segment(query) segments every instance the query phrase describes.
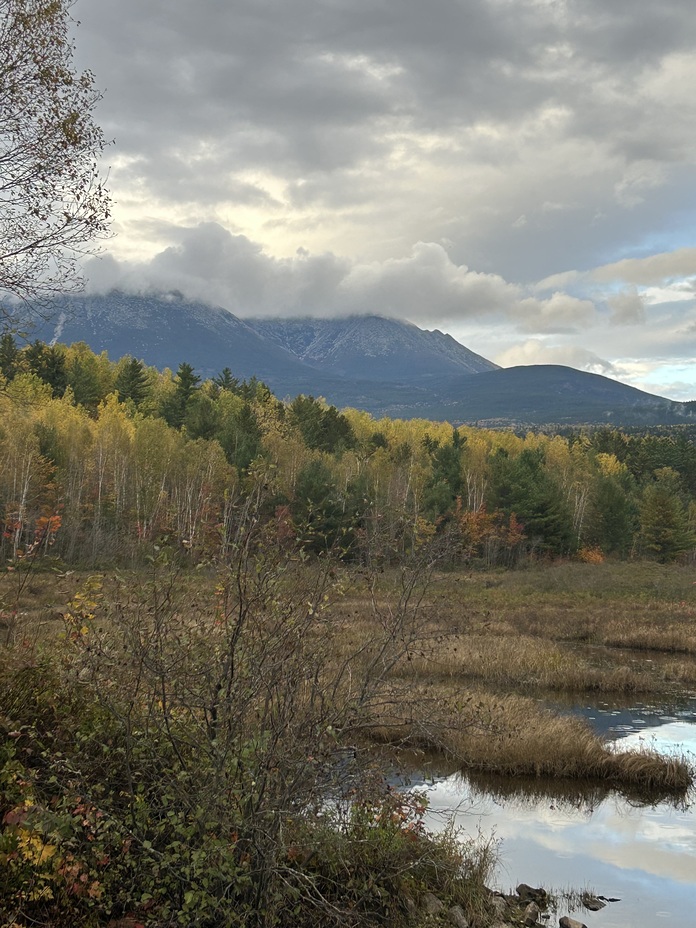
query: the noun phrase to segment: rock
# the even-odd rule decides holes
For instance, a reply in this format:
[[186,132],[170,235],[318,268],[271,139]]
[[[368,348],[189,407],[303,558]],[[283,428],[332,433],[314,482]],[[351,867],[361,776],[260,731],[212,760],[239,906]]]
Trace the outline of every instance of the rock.
[[490,900],[490,904],[496,918],[503,920],[508,912],[509,907],[505,898],[500,895],[493,895]]
[[421,906],[426,915],[438,915],[444,908],[444,903],[433,894],[427,891],[424,895],[421,901]]
[[559,928],[588,928],[585,924],[567,916],[563,916],[559,921]]
[[516,891],[521,901],[526,902],[533,901],[541,905],[545,905],[547,901],[547,892],[542,888],[534,888],[525,883],[521,883],[516,887]]
[[406,911],[408,921],[413,922],[417,921],[418,913],[416,904],[411,896],[405,894],[402,898],[404,907]]
[[540,913],[539,906],[534,902],[530,902],[526,907],[524,913],[524,925],[528,928],[537,924]]
[[584,907],[591,911],[598,911],[605,907],[606,903],[590,893],[584,893],[581,900]]
[[469,924],[460,905],[454,905],[447,912],[449,922],[456,928],[469,928]]

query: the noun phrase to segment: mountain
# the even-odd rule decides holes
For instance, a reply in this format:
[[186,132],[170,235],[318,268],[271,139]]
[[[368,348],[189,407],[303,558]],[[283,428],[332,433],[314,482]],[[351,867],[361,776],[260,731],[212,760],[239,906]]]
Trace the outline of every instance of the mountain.
[[38,329],[35,334],[46,341],[60,341],[68,344],[83,340],[96,352],[107,351],[113,360],[127,353],[161,369],[167,367],[174,369],[183,361],[192,364],[203,377],[213,377],[227,366],[240,378],[255,376],[280,390],[286,382],[296,394],[302,382],[308,390],[309,380],[315,373],[282,347],[261,336],[243,321],[224,309],[185,299],[178,293],[139,296],[113,291],[105,295],[63,298],[54,302],[51,325]]
[[[412,413],[421,417],[493,427],[590,424],[594,425],[647,426],[685,423],[695,418],[688,404],[680,403],[642,391],[606,377],[558,365],[534,365],[501,369],[472,376],[448,378],[432,385],[430,399],[414,398],[419,411]],[[398,402],[387,406],[383,411],[390,416],[402,415]]]
[[95,352],[107,351],[114,360],[127,353],[158,367],[175,369],[186,360],[204,377],[212,377],[228,366],[236,377],[262,379],[282,398],[302,393],[323,396],[338,407],[353,406],[379,416],[448,420],[454,424],[473,423],[495,427],[535,427],[547,425],[603,424],[644,426],[692,421],[691,404],[676,403],[603,377],[559,366],[536,366],[501,369],[439,331],[425,331],[412,324],[374,315],[354,316],[341,319],[239,319],[224,309],[189,300],[176,293],[141,296],[114,291],[106,295],[62,298],[54,303],[51,324],[36,330],[35,335],[45,341],[86,342]]
[[300,360],[322,371],[348,379],[394,382],[421,381],[451,375],[473,374],[500,369],[497,365],[474,353],[450,336],[439,331],[425,331],[412,324],[374,315],[328,319],[305,318],[297,319],[247,319],[246,323],[257,332],[288,351]]

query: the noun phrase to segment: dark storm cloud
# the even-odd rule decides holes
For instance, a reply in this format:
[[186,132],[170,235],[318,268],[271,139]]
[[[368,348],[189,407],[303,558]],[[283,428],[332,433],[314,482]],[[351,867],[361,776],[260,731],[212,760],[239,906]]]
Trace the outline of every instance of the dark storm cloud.
[[330,170],[386,154],[383,132],[404,127],[441,126],[442,118],[457,123],[487,112],[492,105],[508,113],[519,107],[519,81],[501,72],[500,63],[520,57],[512,21],[484,3],[347,3],[343,4],[238,2],[234,3],[143,3],[126,0],[116,7],[105,0],[94,0],[82,26],[81,41],[89,46],[84,55],[108,88],[103,110],[108,131],[114,131],[119,150],[141,154],[144,173],[158,173],[162,154],[173,146],[186,153],[205,139],[227,154],[234,168],[280,166],[291,172]]
[[90,9],[83,9],[82,56],[96,69],[109,88],[106,114],[143,141],[159,128],[164,143],[185,133],[195,137],[251,127],[285,137],[288,153],[297,148],[301,164],[313,166],[308,152],[301,153],[301,137],[313,127],[366,126],[379,117],[406,119],[423,128],[484,118],[515,119],[528,110],[548,102],[600,105],[602,86],[608,76],[617,93],[634,87],[636,78],[666,53],[693,47],[695,17],[686,3],[553,3],[435,0],[427,4],[413,1],[323,3],[300,0],[272,3],[247,0],[225,3],[214,0],[157,2],[91,0]]

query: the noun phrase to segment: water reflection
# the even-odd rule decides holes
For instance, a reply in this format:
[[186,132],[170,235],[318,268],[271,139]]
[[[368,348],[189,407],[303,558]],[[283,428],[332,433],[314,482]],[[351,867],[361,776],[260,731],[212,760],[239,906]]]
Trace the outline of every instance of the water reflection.
[[666,705],[660,704],[639,703],[629,697],[618,697],[592,704],[580,703],[574,698],[563,700],[561,696],[546,704],[560,713],[578,715],[586,719],[596,732],[612,740],[623,738],[631,734],[661,727],[675,722],[696,723],[696,697],[687,696]]
[[[687,925],[696,924],[696,815],[688,803],[661,802],[649,806],[593,784],[564,784],[476,775],[455,774],[413,785],[429,793],[431,828],[441,828],[447,813],[454,813],[456,823],[469,834],[493,832],[503,842],[496,887],[507,892],[520,881],[552,888],[590,889],[598,894],[622,899],[597,913],[582,910],[572,913],[588,925],[610,928],[638,928],[665,921]],[[621,748],[646,745],[657,749],[696,753],[696,725],[673,717],[656,726],[638,726],[622,740]]]

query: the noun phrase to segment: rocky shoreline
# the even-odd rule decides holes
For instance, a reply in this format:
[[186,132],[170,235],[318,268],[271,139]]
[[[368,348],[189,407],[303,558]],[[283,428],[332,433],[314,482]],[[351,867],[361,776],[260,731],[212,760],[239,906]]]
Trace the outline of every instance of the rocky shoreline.
[[[489,928],[535,928],[535,926],[549,928],[549,920],[550,896],[543,888],[536,888],[523,883],[517,886],[514,894],[504,894],[489,889],[492,918]],[[473,928],[460,905],[448,906],[433,893],[427,892],[422,896],[419,907],[410,897],[406,902],[413,923],[437,923],[455,928]],[[619,901],[583,893],[579,900],[583,907],[591,911],[599,911],[609,902]],[[566,915],[559,918],[557,928],[588,928],[583,922]]]

